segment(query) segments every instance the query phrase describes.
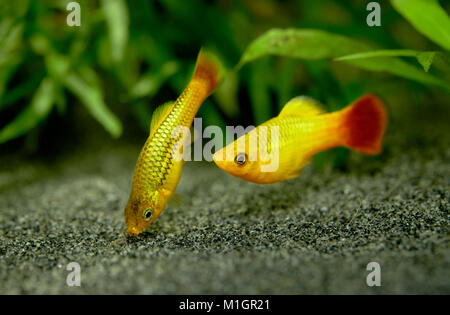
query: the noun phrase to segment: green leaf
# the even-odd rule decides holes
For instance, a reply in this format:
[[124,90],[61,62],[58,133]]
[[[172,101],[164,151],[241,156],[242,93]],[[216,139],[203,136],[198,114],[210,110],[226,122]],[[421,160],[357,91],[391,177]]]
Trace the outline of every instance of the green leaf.
[[231,118],[235,118],[239,114],[238,97],[239,79],[237,73],[233,71],[228,72],[223,81],[215,91],[213,95],[217,103],[220,108],[227,116]]
[[240,67],[247,63],[264,56],[271,55],[283,56],[310,60],[314,60],[337,57],[358,52],[369,50],[369,46],[361,42],[347,38],[347,37],[330,33],[324,31],[311,29],[272,29],[253,41],[246,49],[238,65]]
[[128,39],[128,30],[129,22],[128,9],[126,4],[124,0],[103,0],[102,3],[103,10],[106,17],[107,22],[109,31],[109,37],[111,45],[111,49],[112,57],[115,62],[121,61],[124,55],[124,54]]
[[79,68],[79,73],[82,79],[90,86],[99,90],[99,92],[102,92],[101,87],[101,83],[99,78],[94,70],[88,66],[82,66],[80,67]]
[[[207,128],[209,126],[218,126],[223,132],[222,137],[222,142],[225,143],[226,131],[226,124],[217,109],[211,101],[207,98],[200,108],[198,112],[198,116],[202,118],[202,124],[203,128]],[[202,138],[195,140],[202,142]],[[216,138],[220,135],[215,135]],[[215,139],[218,140],[220,139]]]
[[41,55],[45,55],[51,52],[52,48],[51,47],[50,39],[41,34],[37,34],[32,36],[29,40],[31,49],[36,53]]
[[74,94],[75,94],[86,107],[93,117],[98,120],[107,131],[114,137],[120,136],[122,132],[122,125],[120,121],[109,109],[104,103],[101,90],[97,87],[90,86],[74,73],[71,73],[64,78],[64,85]]
[[292,92],[294,83],[294,79],[295,61],[294,59],[288,59],[284,60],[281,66],[280,73],[276,75],[280,78],[274,82],[277,93],[278,99],[278,112],[280,112],[284,106],[292,97]]
[[65,114],[66,112],[67,104],[66,97],[64,93],[64,88],[63,86],[59,84],[55,84],[55,103],[57,112],[61,115]]
[[47,77],[48,78],[43,79],[35,93],[30,105],[27,107],[20,113],[8,124],[4,128],[0,130],[0,144],[22,135],[39,124],[50,112],[54,103],[55,97],[55,84],[52,79]]
[[405,49],[398,49],[396,50],[378,50],[359,53],[349,55],[335,58],[336,61],[342,61],[360,59],[379,57],[415,57],[422,66],[427,73],[431,65],[436,54],[436,52],[430,51],[420,51]]
[[151,121],[152,117],[152,112],[149,108],[148,104],[146,102],[142,101],[137,101],[139,102],[132,103],[130,108],[133,114],[137,120],[142,129],[148,132],[150,131],[150,126],[149,122]]
[[147,96],[151,97],[155,95],[163,84],[172,76],[177,72],[179,68],[179,64],[175,61],[171,61],[163,64],[157,72],[152,71],[148,73],[143,75],[135,85],[131,88],[130,94],[132,98],[141,98]]
[[70,61],[66,56],[59,54],[55,52],[49,52],[45,57],[45,61],[48,73],[55,79],[58,80],[63,80],[63,78],[68,72],[71,65],[70,66]]
[[345,62],[358,67],[365,70],[374,71],[380,71],[389,73],[425,84],[438,86],[450,91],[450,85],[446,81],[424,72],[420,69],[413,65],[403,61],[397,58],[391,57],[374,57],[375,58],[345,60]]
[[8,81],[22,61],[23,53],[21,49],[22,43],[22,38],[24,27],[24,23],[14,24],[13,20],[8,17],[3,20],[0,19],[0,98],[4,94]]
[[436,55],[436,52],[422,52],[424,53],[419,53],[416,57],[418,61],[422,66],[424,68],[425,72],[428,72],[434,59]]
[[[346,37],[318,30],[304,29],[289,29],[285,30],[273,29],[264,34],[251,43],[244,53],[238,66],[239,67],[249,62],[266,55],[274,55],[298,58],[307,60],[328,59],[341,57],[347,55],[371,52],[370,45]],[[450,86],[446,81],[424,72],[414,66],[395,57],[389,56],[381,56],[369,58],[355,58],[342,61],[365,70],[374,71],[384,71],[402,77],[426,84],[438,86],[450,91]],[[431,63],[431,55],[422,55],[420,61],[425,68]]]
[[434,59],[435,67],[438,71],[440,71],[449,78],[450,78],[450,54],[442,52],[437,52]]
[[225,131],[226,125],[220,114],[217,110],[213,103],[209,100],[205,100],[205,101],[200,108],[198,112],[199,116],[202,117],[204,126],[217,126],[221,128],[221,129]]
[[255,122],[258,125],[264,122],[272,117],[272,111],[270,95],[269,75],[271,70],[269,60],[265,59],[254,63],[252,66],[251,71],[249,84],[251,104]]
[[30,94],[35,90],[36,90],[43,78],[43,74],[40,72],[36,72],[29,78],[25,81],[12,88],[9,88],[7,92],[0,99],[0,110],[4,109],[15,104],[19,100],[24,97]]
[[450,50],[450,19],[448,15],[445,11],[439,4],[438,0],[391,0],[393,7],[404,17],[421,33],[445,49]]

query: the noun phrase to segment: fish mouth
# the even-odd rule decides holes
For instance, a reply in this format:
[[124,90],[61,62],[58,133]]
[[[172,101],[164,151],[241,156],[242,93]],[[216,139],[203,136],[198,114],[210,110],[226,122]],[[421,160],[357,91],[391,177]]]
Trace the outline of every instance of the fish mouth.
[[222,150],[221,150],[217,152],[213,155],[213,160],[215,164],[219,167],[223,169],[224,162],[226,162],[223,157],[223,155],[224,155]]
[[138,228],[134,227],[128,227],[126,231],[127,234],[134,237],[138,236],[140,234],[140,230]]
[[219,154],[222,154],[221,151],[218,151],[214,153],[212,157],[213,157],[213,161],[216,162],[218,160]]

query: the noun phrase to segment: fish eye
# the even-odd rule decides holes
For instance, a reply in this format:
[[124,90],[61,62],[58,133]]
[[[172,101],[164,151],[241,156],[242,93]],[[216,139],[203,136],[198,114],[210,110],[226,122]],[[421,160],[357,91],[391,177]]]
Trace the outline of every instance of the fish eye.
[[235,158],[235,163],[236,163],[241,166],[242,166],[246,163],[247,159],[248,159],[247,154],[243,153],[245,152],[241,152],[237,154]]
[[149,220],[152,218],[152,211],[149,209],[147,209],[144,213],[144,219],[148,221]]

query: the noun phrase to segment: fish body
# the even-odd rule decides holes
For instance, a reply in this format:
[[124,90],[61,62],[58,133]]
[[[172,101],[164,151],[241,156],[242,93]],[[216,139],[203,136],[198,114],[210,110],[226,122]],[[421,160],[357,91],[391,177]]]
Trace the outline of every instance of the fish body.
[[[387,122],[387,115],[384,104],[377,96],[369,94],[362,97],[344,109],[333,113],[325,113],[320,103],[308,97],[297,97],[288,102],[278,116],[260,125],[224,148],[215,153],[213,158],[218,167],[232,175],[254,183],[265,184],[274,183],[299,176],[299,170],[306,165],[314,154],[338,146],[343,146],[367,154],[377,154],[381,152],[381,145]],[[252,154],[251,148],[255,149]]]
[[125,218],[128,235],[136,236],[159,216],[166,206],[167,202],[174,192],[180,178],[183,164],[183,159],[174,159],[174,149],[179,142],[183,143],[183,134],[174,132],[179,126],[189,128],[199,108],[204,100],[215,88],[219,84],[221,76],[221,67],[217,60],[211,55],[206,53],[202,50],[199,54],[193,76],[188,85],[174,103],[167,103],[154,111],[151,124],[150,134],[139,155],[134,172],[130,196],[125,209]]

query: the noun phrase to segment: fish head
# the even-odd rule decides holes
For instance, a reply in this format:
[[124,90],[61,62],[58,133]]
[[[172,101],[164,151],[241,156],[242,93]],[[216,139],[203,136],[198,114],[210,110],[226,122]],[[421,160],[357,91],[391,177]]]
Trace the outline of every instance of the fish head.
[[258,153],[255,146],[252,147],[251,135],[246,134],[218,151],[213,156],[213,160],[217,166],[226,172],[236,177],[238,177],[248,181],[254,181],[260,172],[260,169]]
[[127,227],[126,231],[129,235],[134,236],[138,235],[155,220],[159,216],[163,209],[160,205],[159,199],[159,195],[157,191],[144,194],[137,194],[133,189],[132,191],[126,207],[125,208],[125,220]]

